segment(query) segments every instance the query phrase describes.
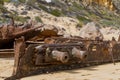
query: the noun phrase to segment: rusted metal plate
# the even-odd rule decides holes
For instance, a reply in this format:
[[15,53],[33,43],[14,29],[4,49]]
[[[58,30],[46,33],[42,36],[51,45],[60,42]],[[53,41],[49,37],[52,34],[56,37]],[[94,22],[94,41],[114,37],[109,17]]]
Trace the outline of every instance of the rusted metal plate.
[[[0,30],[1,37],[0,38],[0,48],[12,48],[13,47],[13,43],[15,38],[20,38],[18,37],[24,36],[25,38],[25,40],[27,40],[39,34],[40,32],[40,28],[39,30],[35,30],[44,26],[42,25],[41,25],[37,27],[31,27],[27,29],[21,29],[18,25],[18,27],[7,25],[5,26],[3,26]],[[4,45],[8,45],[9,46],[4,46]]]

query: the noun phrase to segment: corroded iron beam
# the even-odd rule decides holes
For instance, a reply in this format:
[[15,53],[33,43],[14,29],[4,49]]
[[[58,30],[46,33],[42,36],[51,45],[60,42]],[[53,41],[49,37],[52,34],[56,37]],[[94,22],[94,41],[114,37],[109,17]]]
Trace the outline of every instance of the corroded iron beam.
[[42,24],[41,26],[35,27],[21,31],[22,32],[17,32],[12,34],[11,37],[14,38],[26,35],[26,34],[30,33],[32,33],[28,35],[30,35],[35,34],[31,32],[36,32],[38,30],[35,30],[44,26]]
[[14,49],[0,49],[0,58],[7,58],[14,57]]

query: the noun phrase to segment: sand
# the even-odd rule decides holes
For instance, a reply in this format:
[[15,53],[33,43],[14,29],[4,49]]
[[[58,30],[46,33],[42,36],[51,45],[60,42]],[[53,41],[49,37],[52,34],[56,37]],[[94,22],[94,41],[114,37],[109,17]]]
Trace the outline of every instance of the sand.
[[[120,80],[120,62],[119,62],[117,63],[115,64],[117,65],[113,65],[113,63],[106,64],[102,65],[100,65],[89,67],[76,69],[70,70],[60,71],[52,73],[44,74],[37,75],[33,76],[26,77],[21,79],[22,80]],[[0,80],[5,80],[3,79],[12,75],[12,71],[13,69],[14,59],[12,58],[9,59],[5,58],[1,58],[0,61]]]
[[0,80],[4,80],[3,79],[12,75],[13,67],[14,63],[14,59],[12,58],[0,58]]
[[95,66],[84,68],[77,69],[73,70],[69,70],[57,72],[50,74],[52,73],[48,74],[45,74],[39,75],[28,77],[21,79],[22,80],[120,80],[120,62],[115,65],[111,64],[107,64],[103,65]]

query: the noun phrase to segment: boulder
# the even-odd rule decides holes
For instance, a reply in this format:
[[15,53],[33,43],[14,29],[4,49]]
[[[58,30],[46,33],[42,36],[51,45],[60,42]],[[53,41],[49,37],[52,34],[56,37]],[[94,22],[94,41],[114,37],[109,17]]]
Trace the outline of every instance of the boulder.
[[80,31],[79,36],[83,38],[93,39],[93,41],[96,37],[100,37],[98,38],[103,39],[103,35],[100,31],[98,26],[93,22],[89,22],[91,23],[88,23],[80,29]]

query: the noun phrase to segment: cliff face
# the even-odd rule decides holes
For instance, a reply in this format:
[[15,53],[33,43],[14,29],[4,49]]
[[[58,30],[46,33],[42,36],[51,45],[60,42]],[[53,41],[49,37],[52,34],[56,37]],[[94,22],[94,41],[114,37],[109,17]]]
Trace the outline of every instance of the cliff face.
[[71,2],[75,2],[80,3],[81,2],[86,6],[90,5],[94,5],[95,2],[97,5],[104,6],[110,9],[111,10],[115,10],[116,8],[114,5],[112,0],[62,0],[65,2],[69,2],[67,3]]
[[[89,23],[95,23],[95,26],[102,28],[103,27],[113,27],[108,30],[108,31],[112,29],[113,28],[117,29],[120,28],[120,13],[119,15],[120,7],[120,0],[48,0],[50,1],[46,0],[0,0],[0,24],[7,23],[7,25],[10,21],[9,17],[13,17],[13,20],[14,18],[16,24],[20,24],[21,25],[25,23],[29,23],[29,21],[33,20],[35,25],[35,26],[40,24],[42,23],[48,25],[50,28],[50,26],[55,27],[57,28],[59,32],[58,33],[62,35],[63,34],[65,34],[65,36],[80,36],[80,30],[85,27],[86,24],[89,24],[89,31],[91,28],[91,32],[92,32],[94,25],[90,25]],[[119,34],[120,32],[115,30],[116,34]],[[106,33],[106,29],[105,29],[103,33]],[[6,1],[8,2],[3,2]],[[86,30],[85,28],[84,30]],[[107,33],[106,35],[108,35]]]
[[92,3],[95,2],[96,4],[107,7],[108,8],[111,10],[115,10],[115,6],[113,4],[112,0],[89,0],[91,4]]

